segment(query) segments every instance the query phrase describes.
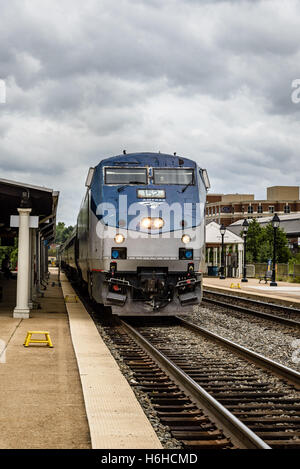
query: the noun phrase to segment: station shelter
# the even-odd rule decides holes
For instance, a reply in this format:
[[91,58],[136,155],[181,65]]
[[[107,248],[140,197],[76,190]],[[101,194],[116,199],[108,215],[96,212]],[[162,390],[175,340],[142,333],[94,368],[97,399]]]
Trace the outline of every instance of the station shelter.
[[[224,236],[224,257],[225,275],[228,277],[238,277],[242,276],[244,244],[243,238],[228,230],[226,230]],[[206,262],[207,270],[206,274],[214,276],[217,276],[222,263],[222,237],[220,231],[220,225],[215,222],[211,222],[206,225]]]
[[[48,270],[48,247],[55,239],[56,215],[59,193],[51,189],[8,180],[0,178],[0,230],[1,246],[14,246],[16,237],[18,241],[18,253],[16,283],[16,295],[15,306],[13,310],[13,318],[29,318],[30,311],[33,307],[37,297],[41,294],[46,285]],[[0,283],[3,298],[5,295],[5,289],[9,287],[9,281],[6,282],[1,272]]]

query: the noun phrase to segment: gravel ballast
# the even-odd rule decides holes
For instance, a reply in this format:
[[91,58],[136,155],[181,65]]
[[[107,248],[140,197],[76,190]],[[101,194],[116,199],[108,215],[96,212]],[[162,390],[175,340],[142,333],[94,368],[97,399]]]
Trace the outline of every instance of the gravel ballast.
[[230,312],[219,306],[202,304],[201,306],[194,307],[194,312],[180,317],[186,320],[198,325],[250,349],[284,365],[294,369],[300,372],[300,354],[296,352],[300,347],[300,343],[295,342],[300,339],[299,329],[248,315],[234,311]]

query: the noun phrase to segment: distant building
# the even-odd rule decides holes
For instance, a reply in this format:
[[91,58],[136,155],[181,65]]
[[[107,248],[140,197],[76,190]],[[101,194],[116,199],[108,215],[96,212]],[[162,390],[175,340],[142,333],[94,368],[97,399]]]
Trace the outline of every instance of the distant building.
[[248,218],[260,218],[270,216],[274,213],[281,215],[295,214],[300,212],[299,186],[273,186],[267,188],[267,198],[264,200],[255,200],[254,194],[207,194],[206,217],[207,223],[214,221],[220,224],[227,226],[241,219]]

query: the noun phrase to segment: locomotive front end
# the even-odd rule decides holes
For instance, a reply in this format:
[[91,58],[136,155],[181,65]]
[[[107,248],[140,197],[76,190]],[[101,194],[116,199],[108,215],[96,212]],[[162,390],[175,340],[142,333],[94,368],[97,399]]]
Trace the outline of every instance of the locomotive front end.
[[121,315],[169,315],[185,313],[201,302],[202,294],[202,275],[204,259],[205,233],[205,221],[204,217],[206,194],[205,180],[201,169],[191,160],[158,154],[135,154],[126,160],[126,164],[116,161],[104,162],[98,174],[103,178],[102,192],[102,203],[97,205],[92,232],[97,233],[91,244],[94,250],[90,282],[91,295],[99,302],[111,307],[114,314]]

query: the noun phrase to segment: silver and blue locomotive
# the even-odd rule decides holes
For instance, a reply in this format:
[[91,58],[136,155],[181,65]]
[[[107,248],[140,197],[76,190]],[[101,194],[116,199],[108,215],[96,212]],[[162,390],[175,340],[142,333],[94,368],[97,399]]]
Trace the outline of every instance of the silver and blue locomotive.
[[87,190],[81,206],[74,232],[61,248],[60,253],[62,266],[80,278],[88,287],[89,296],[99,303],[111,307],[113,314],[134,316],[157,315],[171,315],[190,312],[193,305],[200,304],[202,297],[202,275],[205,259],[205,214],[206,192],[209,186],[207,172],[190,159],[173,155],[158,153],[133,153],[120,155],[102,160],[95,168],[90,168],[86,182]]

